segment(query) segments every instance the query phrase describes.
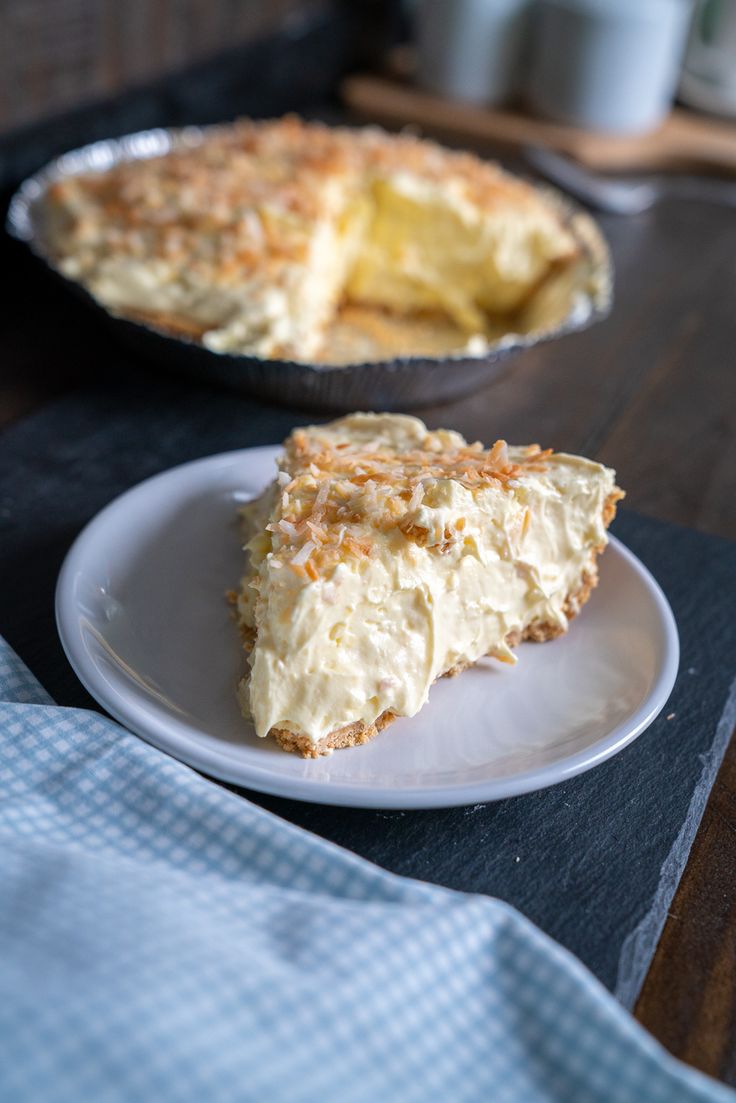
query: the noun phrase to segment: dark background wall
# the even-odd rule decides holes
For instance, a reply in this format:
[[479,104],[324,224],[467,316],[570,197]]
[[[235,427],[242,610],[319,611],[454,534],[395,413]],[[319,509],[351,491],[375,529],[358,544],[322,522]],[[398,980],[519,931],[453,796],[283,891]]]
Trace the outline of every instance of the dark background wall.
[[312,18],[329,5],[328,0],[0,0],[0,134],[88,103],[108,97],[216,56],[219,52],[265,36],[292,23]]
[[95,140],[151,127],[218,122],[241,115],[277,115],[289,110],[325,112],[344,72],[379,60],[400,29],[400,0],[0,0],[0,207],[20,180],[56,155]]

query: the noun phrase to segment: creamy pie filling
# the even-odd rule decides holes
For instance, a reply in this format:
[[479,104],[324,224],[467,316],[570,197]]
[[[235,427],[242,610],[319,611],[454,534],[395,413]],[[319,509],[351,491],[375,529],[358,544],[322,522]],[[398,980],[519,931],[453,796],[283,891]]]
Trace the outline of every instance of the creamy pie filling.
[[237,604],[244,637],[251,642],[248,674],[239,688],[241,703],[260,737],[277,728],[305,736],[314,743],[350,723],[373,724],[385,711],[411,717],[424,705],[433,680],[450,670],[490,654],[505,662],[516,661],[507,641],[535,624],[544,625],[553,633],[566,630],[571,598],[584,580],[596,581],[595,555],[606,545],[606,506],[620,496],[612,470],[574,455],[543,453],[536,447],[509,448],[500,441],[488,452],[450,431],[429,432],[420,420],[407,416],[356,414],[321,427],[298,431],[287,441],[277,481],[243,511],[250,559]]
[[102,304],[119,313],[145,319],[196,338],[215,351],[304,360],[332,359],[324,337],[341,304],[361,305],[401,316],[436,316],[448,319],[457,331],[450,343],[479,352],[497,329],[497,319],[514,313],[555,266],[575,258],[577,245],[551,205],[529,185],[476,158],[404,136],[392,137],[376,129],[348,130],[286,120],[257,124],[245,122],[214,130],[200,144],[151,159],[121,164],[105,172],[65,178],[48,189],[45,226],[57,265],[65,275],[85,285]]

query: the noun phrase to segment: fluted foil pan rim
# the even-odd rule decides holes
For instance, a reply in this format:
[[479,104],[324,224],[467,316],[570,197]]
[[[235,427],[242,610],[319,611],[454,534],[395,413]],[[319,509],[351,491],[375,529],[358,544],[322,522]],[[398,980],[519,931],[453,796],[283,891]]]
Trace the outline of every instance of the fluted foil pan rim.
[[[240,369],[243,387],[283,401],[300,401],[298,378],[307,385],[303,400],[312,405],[316,393],[322,406],[347,406],[360,376],[385,377],[386,384],[403,374],[418,373],[417,386],[421,390],[421,375],[428,365],[447,365],[448,373],[455,373],[463,367],[488,365],[490,378],[497,373],[491,368],[510,354],[583,329],[608,315],[613,297],[613,267],[607,244],[593,217],[565,195],[547,185],[532,185],[553,206],[581,248],[580,285],[571,296],[569,311],[558,324],[526,334],[510,332],[475,353],[463,348],[438,356],[404,355],[337,365],[223,352],[209,349],[200,342],[115,312],[98,301],[79,283],[63,275],[55,265],[46,246],[38,215],[46,190],[58,180],[85,172],[103,172],[124,161],[148,159],[182,147],[196,147],[208,134],[225,124],[205,127],[155,128],[94,142],[56,157],[20,184],[9,204],[6,222],[7,234],[26,245],[63,283],[102,312],[119,327],[121,336],[146,351],[146,337],[153,338],[150,350],[160,357],[166,342],[166,360],[175,363],[178,348],[189,362],[180,365],[187,374],[208,377],[238,388]],[[403,396],[401,401],[429,403],[448,397],[438,392]],[[472,385],[443,388],[451,393],[463,393],[483,384],[482,372],[472,371]],[[287,368],[288,393],[284,394],[277,381]],[[408,378],[402,390],[412,389]],[[346,392],[345,401],[340,398],[341,389]]]

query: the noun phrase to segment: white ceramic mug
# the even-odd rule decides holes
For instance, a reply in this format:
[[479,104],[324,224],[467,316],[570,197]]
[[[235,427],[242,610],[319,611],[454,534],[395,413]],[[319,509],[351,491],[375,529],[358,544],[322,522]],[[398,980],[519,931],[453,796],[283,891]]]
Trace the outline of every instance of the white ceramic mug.
[[536,11],[528,89],[531,106],[539,114],[591,130],[618,133],[640,133],[653,129],[663,120],[673,100],[692,9],[691,0],[541,0]]
[[688,104],[705,110],[736,117],[736,0],[698,0],[690,31],[679,92],[680,98]]
[[503,103],[513,95],[519,84],[519,64],[527,33],[530,0],[418,0],[415,11],[418,83],[425,89],[450,98],[491,105]]

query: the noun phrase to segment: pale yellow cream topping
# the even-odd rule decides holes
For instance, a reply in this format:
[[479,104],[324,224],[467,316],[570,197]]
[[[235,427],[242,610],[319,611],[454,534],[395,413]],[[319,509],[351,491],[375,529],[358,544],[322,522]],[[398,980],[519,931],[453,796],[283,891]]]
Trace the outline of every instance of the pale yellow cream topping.
[[275,726],[304,734],[315,740],[355,720],[371,725],[385,710],[411,717],[425,704],[431,682],[458,663],[474,662],[486,653],[513,662],[505,637],[536,622],[566,627],[565,602],[594,564],[596,550],[605,544],[604,503],[615,491],[613,471],[580,457],[497,445],[488,453],[448,431],[429,432],[420,420],[404,416],[357,414],[291,437],[277,482],[245,510],[250,562],[239,600],[240,621],[257,635],[249,657],[250,669],[240,688],[241,703],[263,737]]
[[578,246],[552,205],[527,184],[482,161],[404,136],[390,136],[373,128],[352,131],[285,120],[218,128],[196,144],[157,158],[120,164],[108,172],[69,177],[52,186],[46,199],[45,228],[56,263],[65,275],[82,283],[106,307],[188,332],[214,351],[334,362],[334,351],[325,351],[325,338],[341,304],[350,303],[402,317],[438,316],[456,327],[444,350],[462,348],[480,356],[496,333],[499,316],[513,329],[510,318],[559,262],[572,261]]

